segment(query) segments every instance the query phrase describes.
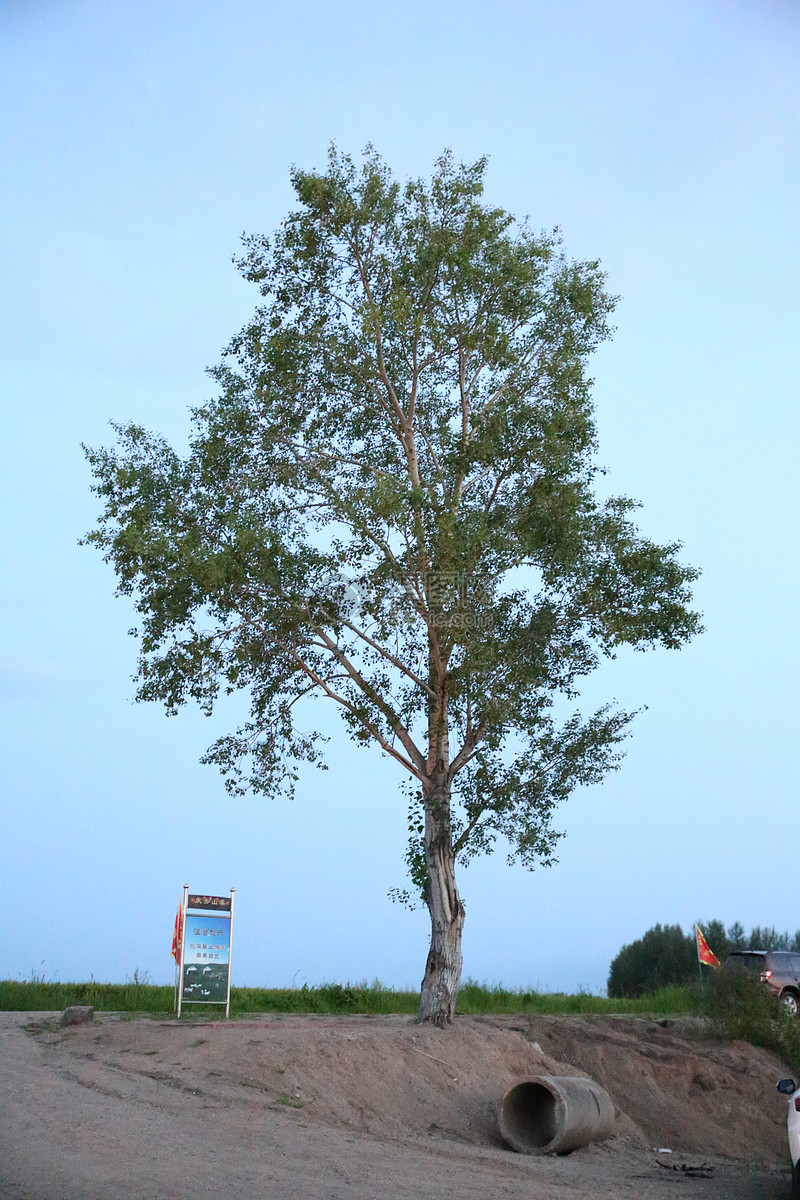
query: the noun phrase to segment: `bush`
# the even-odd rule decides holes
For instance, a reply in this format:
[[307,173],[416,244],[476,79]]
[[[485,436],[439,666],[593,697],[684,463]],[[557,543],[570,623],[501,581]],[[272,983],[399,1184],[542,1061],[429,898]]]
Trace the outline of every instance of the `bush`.
[[774,994],[765,987],[757,976],[748,971],[724,969],[715,972],[706,991],[704,1007],[714,1032],[730,1040],[740,1039],[772,1051],[787,1063],[797,1076],[800,1072],[800,1019],[788,1013]]

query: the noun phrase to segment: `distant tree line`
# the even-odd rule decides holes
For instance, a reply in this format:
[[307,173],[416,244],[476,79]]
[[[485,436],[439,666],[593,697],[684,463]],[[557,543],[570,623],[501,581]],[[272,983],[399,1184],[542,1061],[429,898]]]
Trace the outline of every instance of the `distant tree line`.
[[[694,929],[684,935],[680,925],[657,925],[646,931],[643,937],[623,947],[611,963],[608,981],[608,996],[613,997],[634,997],[654,992],[663,987],[684,985],[698,979],[698,963]],[[754,926],[748,936],[740,922],[735,922],[726,929],[721,920],[698,921],[710,948],[721,961],[734,949],[776,949],[800,952],[800,929],[791,935],[771,927]]]

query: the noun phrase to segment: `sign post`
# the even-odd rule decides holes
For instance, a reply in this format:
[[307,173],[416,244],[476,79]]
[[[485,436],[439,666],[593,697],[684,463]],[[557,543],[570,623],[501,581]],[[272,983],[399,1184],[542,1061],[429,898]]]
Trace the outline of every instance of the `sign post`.
[[184,1004],[225,1004],[225,1017],[229,1018],[231,981],[230,974],[233,911],[235,889],[231,888],[230,896],[213,896],[190,893],[185,884],[183,903],[183,936],[181,947],[177,1009],[178,1018]]

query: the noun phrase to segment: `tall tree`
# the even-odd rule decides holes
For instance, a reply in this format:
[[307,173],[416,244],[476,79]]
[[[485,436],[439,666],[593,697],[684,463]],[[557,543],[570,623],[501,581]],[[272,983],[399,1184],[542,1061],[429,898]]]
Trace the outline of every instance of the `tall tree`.
[[300,760],[321,761],[320,737],[297,729],[295,704],[315,695],[332,701],[356,742],[375,745],[401,766],[412,785],[408,863],[413,887],[431,911],[431,942],[421,990],[420,1018],[442,1024],[452,1020],[461,976],[463,911],[454,865],[490,848],[499,837],[526,866],[553,860],[552,810],[577,785],[599,781],[616,762],[631,714],[606,707],[585,719],[571,710],[558,724],[553,701],[574,701],[579,680],[621,645],[678,647],[699,629],[688,589],[697,572],[677,561],[678,544],[656,545],[636,531],[629,498],[596,499],[595,430],[586,360],[609,333],[610,296],[598,263],[567,260],[557,231],[542,234],[482,201],[485,160],[466,166],[443,154],[430,180],[399,183],[370,147],[358,163],[332,147],[325,172],[291,171],[298,204],[272,237],[246,236],[239,268],[261,290],[262,302],[211,373],[219,394],[193,414],[193,436],[185,458],[137,425],[117,426],[117,448],[87,451],[104,514],[86,540],[100,547],[117,572],[120,593],[134,596],[141,618],[137,699],[162,701],[170,711],[192,698],[210,711],[220,689],[249,691],[251,720],[208,750],[232,790],[290,791]]
[[[607,988],[610,997],[636,997],[652,993],[661,988],[672,986],[684,986],[698,979],[698,961],[694,933],[685,935],[679,925],[657,925],[646,931],[643,937],[623,947],[611,962]],[[714,923],[717,933],[719,923]],[[713,945],[716,952],[716,941]]]

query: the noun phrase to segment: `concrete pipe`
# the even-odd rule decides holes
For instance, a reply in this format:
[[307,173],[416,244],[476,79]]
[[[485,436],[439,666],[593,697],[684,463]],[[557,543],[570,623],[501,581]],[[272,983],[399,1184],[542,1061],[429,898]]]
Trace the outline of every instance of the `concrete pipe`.
[[537,1076],[514,1085],[503,1097],[499,1111],[500,1130],[505,1140],[518,1152],[543,1154],[568,1152],[588,1143],[602,1140],[611,1135],[614,1119],[614,1106],[605,1089],[588,1078]]

